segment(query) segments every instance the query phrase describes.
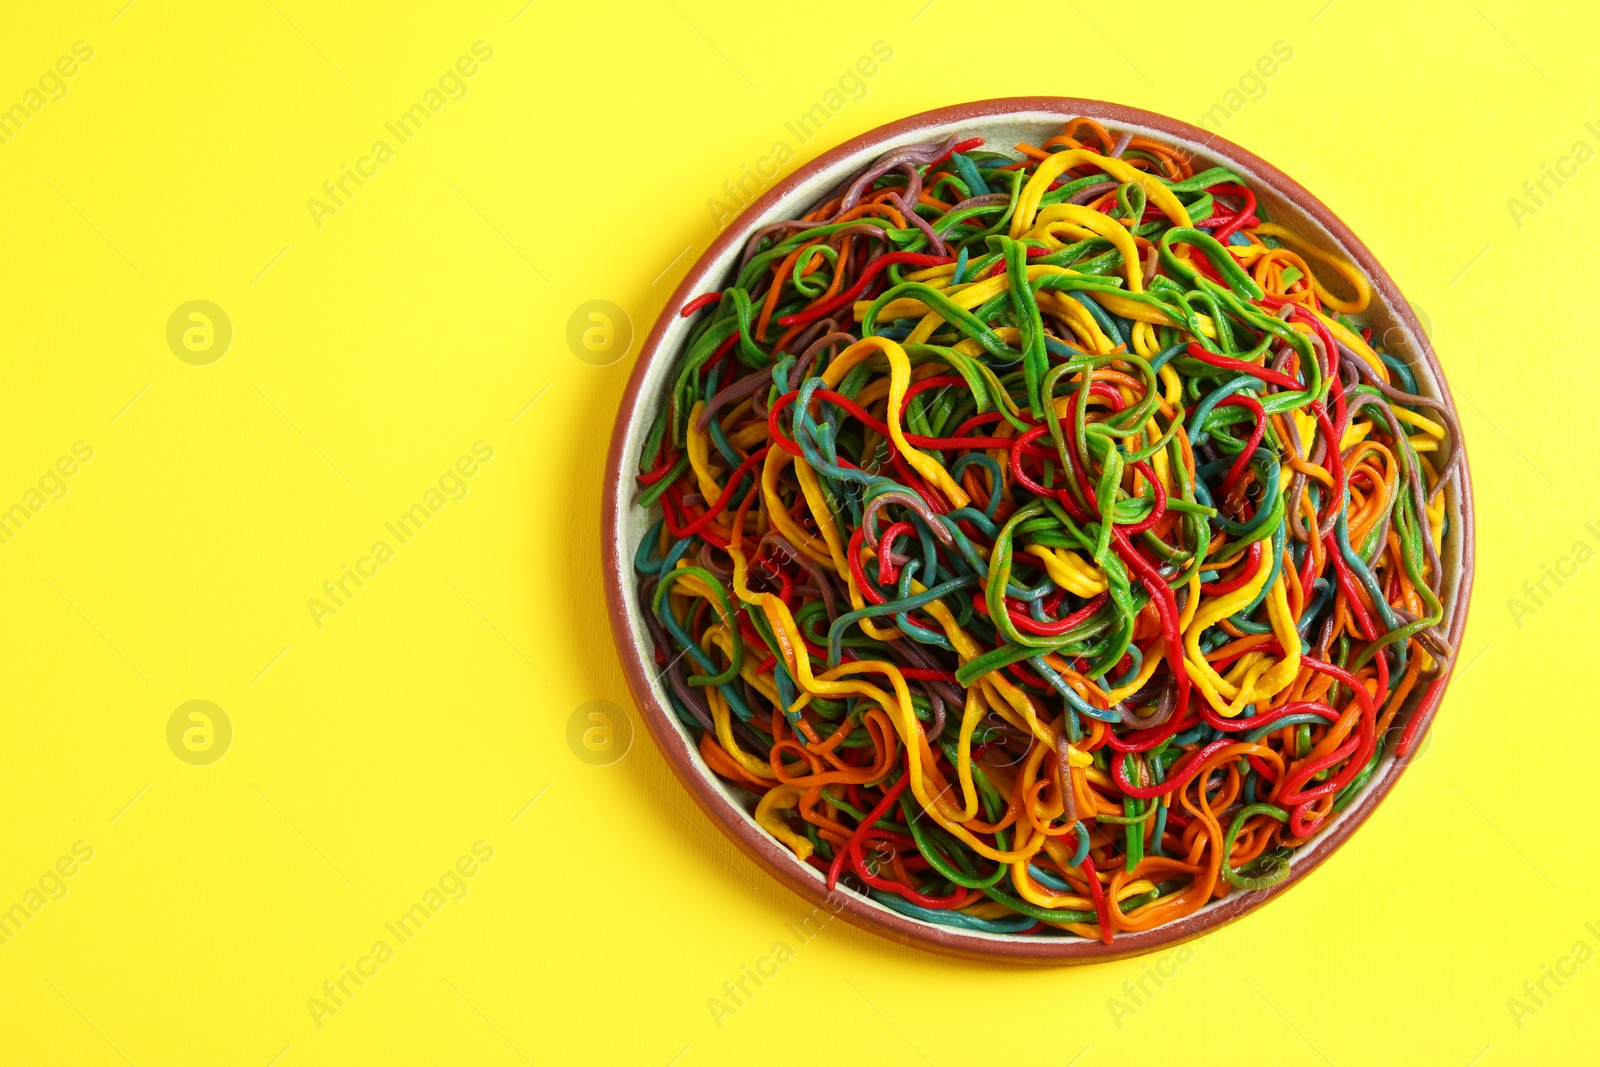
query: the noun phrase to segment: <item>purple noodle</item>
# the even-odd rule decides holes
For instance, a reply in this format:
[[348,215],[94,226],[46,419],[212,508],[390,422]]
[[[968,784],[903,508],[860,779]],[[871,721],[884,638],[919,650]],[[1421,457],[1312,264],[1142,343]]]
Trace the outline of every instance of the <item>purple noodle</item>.
[[[674,692],[704,729],[711,730],[713,725],[709,709],[702,695],[688,686],[677,672],[681,669],[681,656],[670,661],[663,674]],[[653,611],[646,609],[641,613],[655,645],[664,654],[675,645],[656,618]],[[641,603],[647,605],[653,600],[653,593],[659,580],[656,576],[650,575],[639,584],[639,595]]]
[[[911,145],[888,153],[857,171],[821,198],[824,204],[836,198],[840,199],[840,205],[829,218],[836,218],[856,205],[865,191],[880,177],[898,167],[906,166],[917,195],[913,200],[920,198],[921,176],[914,166],[931,163],[947,153],[956,142],[957,136],[952,135],[945,143]],[[807,220],[788,220],[771,223],[756,230],[747,242],[740,261],[741,268],[757,254],[761,240],[779,232],[802,230],[828,224],[829,219]]]
[[834,590],[829,580],[814,561],[794,547],[781,533],[770,531],[760,540],[758,553],[770,547],[776,547],[811,577],[812,583],[821,594],[830,622],[836,620],[838,616]]
[[1108,182],[1095,183],[1080,190],[1068,199],[1068,203],[1079,205],[1084,205],[1106,192],[1117,188],[1118,182]]
[[866,543],[876,551],[878,543],[878,533],[872,521],[879,510],[891,503],[898,503],[914,511],[922,518],[937,540],[949,547],[954,544],[954,538],[936,514],[926,502],[909,490],[892,490],[877,495],[867,504],[862,517],[861,525],[865,532]]
[[717,392],[705,406],[697,422],[697,426],[703,431],[717,412],[727,405],[741,400],[772,384],[771,379],[759,372],[753,372],[740,378],[725,388]]
[[1452,447],[1445,464],[1428,499],[1432,503],[1461,465],[1463,454],[1459,446],[1462,439],[1459,423],[1454,413],[1444,401],[1421,395],[1407,393],[1383,381],[1370,366],[1347,348],[1341,345],[1341,355],[1352,361],[1358,373],[1387,397],[1404,405],[1426,407],[1437,413],[1450,435]]

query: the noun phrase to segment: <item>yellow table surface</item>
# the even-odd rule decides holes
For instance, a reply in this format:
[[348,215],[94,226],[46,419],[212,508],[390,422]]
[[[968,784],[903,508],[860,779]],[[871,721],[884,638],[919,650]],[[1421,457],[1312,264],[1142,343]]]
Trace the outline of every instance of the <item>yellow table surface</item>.
[[[10,6],[0,46],[0,263],[0,510],[0,588],[4,689],[0,919],[0,1062],[90,1064],[928,1063],[1113,1064],[1148,1055],[1314,1065],[1577,1063],[1600,1043],[1600,839],[1591,813],[1600,496],[1592,409],[1596,384],[1593,216],[1600,207],[1600,22],[1589,4],[1497,0],[1116,5],[826,1],[785,9],[703,0],[320,4],[299,0],[99,0]],[[602,454],[639,340],[734,204],[728,197],[878,124],[944,104],[1023,94],[1098,96],[1209,124],[1304,182],[1364,237],[1425,316],[1461,407],[1480,507],[1476,602],[1457,675],[1425,753],[1365,829],[1305,885],[1184,953],[1075,969],[1018,970],[947,961],[832,923],[808,941],[793,926],[810,909],[743,858],[693,805],[637,723],[597,589]],[[619,305],[635,333],[629,351],[574,354],[568,321],[591,300]],[[598,757],[581,739],[599,700],[638,735],[620,760]]]

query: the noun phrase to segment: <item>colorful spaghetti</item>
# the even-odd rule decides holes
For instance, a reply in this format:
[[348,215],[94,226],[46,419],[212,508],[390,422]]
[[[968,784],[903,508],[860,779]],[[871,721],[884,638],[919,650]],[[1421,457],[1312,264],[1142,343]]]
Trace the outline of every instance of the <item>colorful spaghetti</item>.
[[661,512],[635,557],[641,601],[671,704],[710,770],[751,795],[755,820],[804,862],[910,917],[977,931],[1100,938],[1166,925],[1224,896],[1277,884],[1296,853],[1357,796],[1385,753],[1409,745],[1401,707],[1432,698],[1452,663],[1440,590],[1448,481],[1461,475],[1460,431],[1447,405],[1423,395],[1407,363],[1382,349],[1359,323],[1372,289],[1355,267],[1271,221],[1244,178],[1221,166],[1201,171],[1178,149],[1077,118],[1042,145],[987,152],[976,139],[899,147],[852,177],[803,218],[765,226],[748,241],[731,284],[682,308],[696,318],[641,456],[638,503]]

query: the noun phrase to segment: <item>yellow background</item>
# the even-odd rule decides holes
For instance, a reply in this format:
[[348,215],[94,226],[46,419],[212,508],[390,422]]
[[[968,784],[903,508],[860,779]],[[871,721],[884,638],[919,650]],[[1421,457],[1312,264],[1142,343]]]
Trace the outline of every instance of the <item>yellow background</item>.
[[[642,1063],[873,1062],[1111,1064],[1161,1050],[1309,1065],[1537,1063],[1600,1042],[1600,962],[1587,962],[1534,1013],[1515,1019],[1506,1002],[1600,927],[1600,839],[1592,817],[1594,614],[1600,571],[1585,561],[1537,611],[1516,619],[1507,602],[1600,526],[1593,419],[1595,308],[1590,274],[1600,163],[1586,164],[1519,226],[1506,202],[1581,139],[1600,149],[1600,36],[1590,4],[1497,0],[1118,5],[831,1],[771,8],[712,0],[328,5],[299,0],[103,0],[10,7],[0,39],[0,107],[20,100],[77,40],[95,53],[0,151],[1,508],[18,502],[78,440],[95,453],[0,551],[3,688],[0,908],[20,901],[78,840],[94,854],[0,951],[0,1062],[77,1064]],[[1479,502],[1477,599],[1455,680],[1426,753],[1366,828],[1304,886],[1208,940],[1132,1015],[1109,1007],[1148,960],[1057,970],[1012,970],[939,960],[836,924],[803,946],[786,925],[809,910],[744,859],[696,810],[643,733],[621,761],[595,767],[568,746],[568,721],[587,701],[613,701],[636,723],[596,588],[602,453],[634,353],[601,368],[568,349],[567,320],[587,300],[617,302],[642,336],[716,228],[705,202],[785,138],[798,160],[896,117],[959,101],[1024,94],[1099,96],[1197,121],[1279,40],[1295,53],[1221,129],[1311,187],[1367,241],[1426,316],[1462,410]],[[467,487],[320,628],[307,604],[480,439],[495,450]],[[320,1027],[307,1005],[480,840],[495,850],[453,900]],[[167,347],[168,316],[197,297],[224,308],[235,335],[223,359],[193,367]],[[167,747],[168,717],[194,698],[221,706],[235,733],[221,761],[191,767]],[[403,147],[384,130],[480,40],[494,57]],[[784,130],[880,39],[894,55],[805,146]],[[397,154],[318,228],[306,202],[382,137]],[[796,954],[738,1013],[714,1022],[707,1002],[782,939]]]

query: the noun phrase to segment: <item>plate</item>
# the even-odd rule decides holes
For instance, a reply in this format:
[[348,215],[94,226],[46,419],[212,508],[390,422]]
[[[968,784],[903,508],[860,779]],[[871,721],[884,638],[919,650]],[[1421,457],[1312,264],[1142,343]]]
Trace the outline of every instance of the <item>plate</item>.
[[[922,113],[872,130],[806,164],[757,200],[715,240],[685,276],[642,347],[617,416],[607,459],[602,520],[605,594],[618,651],[644,723],[679,779],[703,811],[758,865],[803,897],[856,925],[905,944],[968,958],[1039,963],[1071,963],[1131,957],[1202,936],[1268,902],[1305,878],[1345,842],[1386,797],[1407,767],[1442,700],[1449,673],[1412,696],[1394,721],[1409,725],[1412,744],[1404,757],[1388,751],[1363,790],[1313,841],[1295,852],[1291,875],[1274,886],[1212,902],[1189,916],[1149,931],[1117,934],[1110,944],[1073,937],[1004,935],[950,928],[900,914],[842,884],[830,894],[821,873],[800,860],[754,821],[754,796],[714,775],[668,705],[665,686],[654,668],[654,646],[635,596],[634,552],[659,513],[637,507],[635,475],[645,434],[669,392],[671,370],[693,323],[677,313],[688,300],[728,285],[746,242],[761,226],[801,216],[843,180],[889,150],[906,145],[978,136],[997,150],[1054,137],[1070,117],[1089,117],[1116,134],[1131,132],[1180,147],[1195,156],[1195,171],[1225,165],[1246,179],[1273,221],[1289,226],[1315,246],[1340,255],[1364,271],[1374,290],[1370,307],[1360,318],[1390,350],[1410,356],[1420,392],[1456,409],[1436,355],[1410,304],[1370,251],[1333,213],[1304,188],[1259,157],[1198,127],[1157,114],[1101,101],[1054,97],[989,100]],[[1472,582],[1474,534],[1470,471],[1465,464],[1446,489],[1448,526],[1441,554],[1446,638],[1459,649]]]

